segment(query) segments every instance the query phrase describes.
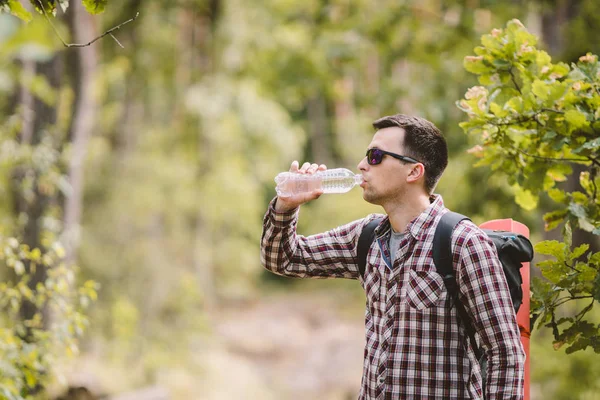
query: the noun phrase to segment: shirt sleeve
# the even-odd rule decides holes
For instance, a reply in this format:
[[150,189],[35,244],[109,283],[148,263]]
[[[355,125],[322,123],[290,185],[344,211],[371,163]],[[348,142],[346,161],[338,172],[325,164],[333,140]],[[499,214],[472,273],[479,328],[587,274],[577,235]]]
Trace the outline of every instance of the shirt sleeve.
[[305,278],[341,278],[358,279],[359,274],[356,256],[358,240],[366,219],[358,220],[320,234],[305,237],[297,234],[296,230],[298,219],[299,209],[281,213],[275,210],[276,197],[270,203],[263,221],[263,229],[261,241],[261,262],[264,267],[274,273],[285,276]]
[[525,353],[520,338],[520,333],[509,290],[495,246],[482,230],[467,228],[457,242],[462,242],[460,253],[460,262],[457,272],[457,283],[460,290],[460,299],[470,317],[479,336],[480,345],[487,354],[487,377],[485,398],[490,400],[511,399],[524,399],[524,375]]

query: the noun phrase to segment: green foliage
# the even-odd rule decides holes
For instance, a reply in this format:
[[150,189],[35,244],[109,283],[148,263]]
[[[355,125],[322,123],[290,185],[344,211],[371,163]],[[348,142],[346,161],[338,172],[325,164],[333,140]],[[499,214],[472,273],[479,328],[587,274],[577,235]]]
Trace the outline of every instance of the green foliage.
[[[9,114],[0,125],[0,188],[3,198],[0,217],[0,398],[13,399],[30,399],[44,395],[44,389],[57,378],[57,364],[64,359],[77,354],[79,340],[88,324],[85,311],[96,298],[97,284],[90,280],[80,284],[76,281],[77,269],[65,260],[65,252],[59,240],[62,233],[62,211],[56,199],[68,193],[69,187],[65,174],[69,149],[65,133],[71,111],[69,90],[56,90],[42,75],[21,76],[17,70],[7,68],[6,78],[13,79],[36,99],[47,105],[59,107],[57,123],[44,126],[39,140],[24,142],[21,136],[25,121],[23,107],[18,107],[14,115]],[[35,21],[3,31],[12,35],[0,38],[0,52],[5,60],[20,59],[30,61],[48,61],[53,51],[45,33],[44,24]],[[29,205],[41,204],[46,199],[54,199],[44,209],[40,217],[15,212],[16,204]],[[35,237],[25,233],[28,221],[37,218],[38,228]],[[46,46],[44,56],[31,48]]]
[[30,14],[18,0],[0,0],[0,11],[8,12],[14,15],[22,20],[26,22],[30,22],[32,18],[31,14]]
[[[97,296],[97,285],[91,281],[86,281],[78,290],[72,290],[74,283],[74,274],[72,268],[68,268],[62,261],[65,252],[57,241],[47,250],[31,249],[14,238],[0,236],[0,267],[10,269],[16,278],[13,282],[4,282],[0,283],[0,365],[0,392],[2,398],[14,400],[29,399],[29,395],[53,380],[53,365],[66,355],[71,356],[78,354],[78,342],[89,322],[83,312]],[[31,288],[31,275],[38,268],[45,268],[48,276],[44,281]],[[24,319],[22,312],[25,303],[33,304],[38,311],[33,317]],[[53,316],[50,323],[48,317]]]
[[[535,338],[530,341],[531,346],[530,350],[532,365],[531,398],[550,398],[554,400],[578,400],[595,399],[600,389],[600,382],[597,378],[600,373],[600,363],[597,362],[598,356],[591,348],[573,353],[568,354],[565,350],[566,345],[556,351],[552,350],[553,344],[553,336],[551,330],[537,330]],[[579,308],[587,304],[586,300],[577,300],[563,306],[568,313],[573,313]],[[597,320],[600,316],[600,309],[596,308],[590,312],[590,317]]]
[[[58,6],[64,12],[67,10],[70,0],[29,0],[37,12],[44,15],[56,17]],[[24,21],[29,23],[32,19],[32,16],[30,12],[26,10],[22,3],[23,0],[0,0],[0,12],[7,12],[12,14]],[[99,14],[105,11],[108,0],[82,0],[82,3],[86,9],[90,14]]]
[[[475,48],[476,55],[465,57],[464,68],[478,76],[481,85],[470,88],[457,106],[469,116],[469,120],[460,124],[465,132],[478,138],[480,142],[472,151],[480,159],[477,165],[488,166],[497,173],[504,174],[515,190],[515,200],[523,208],[531,210],[537,207],[540,194],[545,193],[555,202],[554,210],[543,215],[547,230],[553,229],[564,223],[565,242],[549,241],[538,243],[535,247],[537,253],[552,257],[538,264],[546,280],[533,280],[532,316],[553,330],[556,349],[568,343],[567,353],[585,349],[589,346],[600,354],[600,334],[598,325],[583,319],[600,298],[600,253],[591,253],[587,244],[571,250],[571,230],[577,228],[600,236],[600,139],[600,67],[597,56],[588,53],[572,64],[554,63],[546,52],[536,49],[537,39],[517,20],[511,20],[503,30],[495,29],[481,39],[482,46]],[[565,303],[577,299],[589,299],[589,304],[574,317],[557,319],[557,309]],[[579,164],[583,170],[578,178],[582,191],[568,191],[563,184],[573,173],[573,164]]]

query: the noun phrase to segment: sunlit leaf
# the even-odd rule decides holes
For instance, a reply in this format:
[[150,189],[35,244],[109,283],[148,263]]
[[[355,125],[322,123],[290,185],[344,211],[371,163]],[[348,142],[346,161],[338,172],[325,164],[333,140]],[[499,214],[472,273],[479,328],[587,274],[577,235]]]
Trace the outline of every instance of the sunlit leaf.
[[585,115],[579,111],[575,110],[570,110],[565,113],[565,120],[570,124],[571,124],[574,129],[578,129],[588,125]]
[[[32,16],[30,12],[26,10],[19,0],[8,0],[4,2],[4,6],[8,7],[10,13],[14,15],[22,20],[26,22],[30,22],[32,20]],[[0,1],[0,10],[3,5]]]
[[554,257],[559,258],[564,258],[566,248],[566,244],[559,242],[555,240],[548,241],[543,241],[538,243],[534,245],[534,249],[536,253],[554,256]]
[[516,187],[515,192],[515,200],[520,206],[526,210],[532,210],[536,208],[538,203],[539,198],[530,191],[521,187]]
[[54,0],[30,0],[30,2],[39,13],[50,16],[56,16],[56,1]]
[[88,12],[92,14],[99,14],[103,12],[104,12],[108,0],[83,0],[83,4]]

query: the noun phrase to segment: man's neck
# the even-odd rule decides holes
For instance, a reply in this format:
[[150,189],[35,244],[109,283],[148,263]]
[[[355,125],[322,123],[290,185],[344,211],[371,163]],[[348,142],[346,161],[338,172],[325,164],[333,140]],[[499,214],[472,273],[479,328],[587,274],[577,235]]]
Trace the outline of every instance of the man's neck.
[[396,232],[404,232],[410,222],[418,216],[429,207],[430,204],[429,195],[423,193],[411,198],[408,196],[401,202],[396,202],[390,205],[383,206],[389,218],[392,229]]

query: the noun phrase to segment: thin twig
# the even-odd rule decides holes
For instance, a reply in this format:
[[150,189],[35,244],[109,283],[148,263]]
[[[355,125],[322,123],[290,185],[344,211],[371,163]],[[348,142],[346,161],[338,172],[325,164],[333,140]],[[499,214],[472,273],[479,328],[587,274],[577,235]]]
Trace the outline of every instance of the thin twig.
[[578,315],[577,322],[579,322],[583,317],[587,313],[593,308],[595,301],[595,300],[593,297],[591,303],[582,310]]
[[554,307],[558,307],[570,301],[576,300],[579,299],[584,299],[593,298],[592,294],[587,296],[580,296],[570,297],[559,299],[557,301],[554,305]]
[[69,48],[74,47],[85,47],[89,46],[98,40],[105,36],[109,35],[123,48],[123,46],[116,38],[112,33],[114,31],[119,29],[123,26],[135,20],[139,16],[139,12],[132,18],[108,30],[99,36],[89,42],[84,44],[74,43],[66,43],[48,16],[46,11],[41,1],[40,0],[36,0],[41,8],[46,19],[53,29],[55,33],[61,41],[65,47]]
[[110,34],[110,35],[116,42],[121,48],[125,48],[124,47],[115,36],[111,33]]
[[543,108],[539,111],[541,112],[545,112],[543,111],[556,113],[560,114],[564,114],[566,112],[562,111],[548,108]]
[[516,88],[518,92],[522,95],[521,89],[520,88],[516,81],[516,79],[512,71],[512,69],[511,67],[508,71],[511,76],[511,79]]
[[576,268],[575,267],[570,265],[565,261],[564,263],[565,265],[566,266],[572,270],[578,273],[581,273],[581,271]]

